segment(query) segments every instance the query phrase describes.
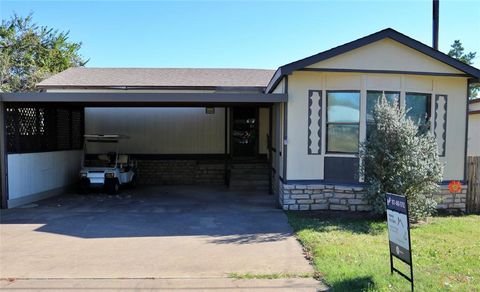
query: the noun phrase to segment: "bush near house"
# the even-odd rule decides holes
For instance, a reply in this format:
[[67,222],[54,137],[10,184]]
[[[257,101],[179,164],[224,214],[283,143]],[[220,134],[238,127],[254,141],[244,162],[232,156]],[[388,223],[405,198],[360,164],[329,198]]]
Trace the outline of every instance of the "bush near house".
[[433,195],[439,191],[438,183],[442,181],[443,168],[439,160],[436,140],[428,129],[428,124],[426,120],[420,121],[413,121],[406,116],[407,112],[404,105],[399,105],[398,101],[390,103],[383,94],[374,108],[374,126],[366,142],[361,145],[360,155],[363,161],[362,170],[367,186],[367,197],[377,213],[385,213],[385,193],[388,192],[407,196],[409,204],[410,219],[415,222],[432,214],[435,210],[436,204]]
[[[334,216],[330,218],[323,216],[319,218],[318,214],[311,214],[288,212],[289,221],[313,264],[317,274],[336,291],[409,291],[410,283],[397,274],[390,275],[389,247],[386,222],[384,220],[341,218]],[[416,291],[480,291],[480,227],[480,216],[476,215],[459,217],[436,217],[429,219],[429,224],[413,226],[411,232],[413,265]],[[395,266],[405,272],[410,271],[400,262],[395,260]]]

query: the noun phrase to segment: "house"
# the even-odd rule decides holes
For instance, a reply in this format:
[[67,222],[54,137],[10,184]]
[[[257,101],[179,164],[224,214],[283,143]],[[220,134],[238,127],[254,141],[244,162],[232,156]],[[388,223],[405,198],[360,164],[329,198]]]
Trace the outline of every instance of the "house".
[[468,134],[469,132],[468,139],[468,156],[480,156],[480,99],[469,100],[469,110],[468,115],[469,123]]
[[367,211],[372,209],[364,199],[364,184],[359,172],[358,145],[367,138],[373,104],[383,92],[389,98],[397,98],[412,110],[408,114],[420,123],[431,121],[431,130],[437,139],[440,158],[445,167],[438,208],[453,210],[465,210],[465,186],[462,194],[450,195],[446,186],[450,180],[458,180],[465,184],[467,125],[467,90],[469,82],[480,79],[480,71],[392,29],[386,29],[354,41],[280,67],[276,71],[249,69],[171,69],[73,68],[60,73],[38,84],[41,93],[2,94],[5,133],[2,191],[3,206],[13,206],[58,193],[76,181],[81,154],[83,133],[120,133],[131,137],[120,150],[138,159],[140,179],[143,183],[188,184],[227,184],[231,188],[267,190],[277,196],[278,205],[286,210],[324,210]]

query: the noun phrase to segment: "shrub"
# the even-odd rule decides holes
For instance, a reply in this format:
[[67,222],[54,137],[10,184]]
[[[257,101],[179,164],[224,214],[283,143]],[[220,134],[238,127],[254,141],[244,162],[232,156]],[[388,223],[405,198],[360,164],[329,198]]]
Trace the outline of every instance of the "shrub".
[[411,220],[416,221],[425,218],[435,212],[436,203],[432,196],[439,191],[438,184],[442,179],[443,168],[439,160],[436,140],[425,125],[419,127],[417,123],[406,117],[406,108],[397,101],[389,103],[383,94],[374,108],[374,125],[368,139],[360,146],[360,156],[362,160],[361,172],[367,185],[367,198],[373,206],[375,213],[385,213],[385,193],[387,192],[404,195],[408,198]]

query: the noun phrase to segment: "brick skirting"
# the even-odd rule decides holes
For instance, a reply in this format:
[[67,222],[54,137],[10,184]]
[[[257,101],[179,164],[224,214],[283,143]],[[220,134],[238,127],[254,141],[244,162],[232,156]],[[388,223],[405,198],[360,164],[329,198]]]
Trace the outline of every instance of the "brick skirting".
[[137,171],[139,183],[144,184],[158,184],[171,185],[175,184],[188,185],[200,184],[217,185],[222,185],[225,181],[225,167],[223,161],[176,160],[139,160],[137,163]]
[[[279,202],[284,210],[321,210],[344,211],[371,211],[372,208],[365,198],[365,192],[363,186],[356,186],[312,184],[285,184],[279,181],[278,187],[274,188],[278,192]],[[462,186],[462,192],[454,195],[449,193],[448,188],[442,185],[439,194],[434,196],[438,204],[436,209],[452,212],[466,212],[466,186]]]

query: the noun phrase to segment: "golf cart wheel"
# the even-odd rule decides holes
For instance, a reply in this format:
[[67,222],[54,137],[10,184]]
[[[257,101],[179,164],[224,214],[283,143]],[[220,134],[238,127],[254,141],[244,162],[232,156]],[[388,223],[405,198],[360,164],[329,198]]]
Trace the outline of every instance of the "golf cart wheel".
[[136,188],[137,184],[137,176],[135,175],[133,175],[131,182],[129,184],[130,188]]
[[111,182],[108,187],[108,192],[111,194],[118,194],[118,193],[120,189],[120,185],[118,181],[119,180],[115,180]]
[[81,180],[80,183],[80,190],[82,194],[88,194],[89,192],[89,181],[87,180]]

